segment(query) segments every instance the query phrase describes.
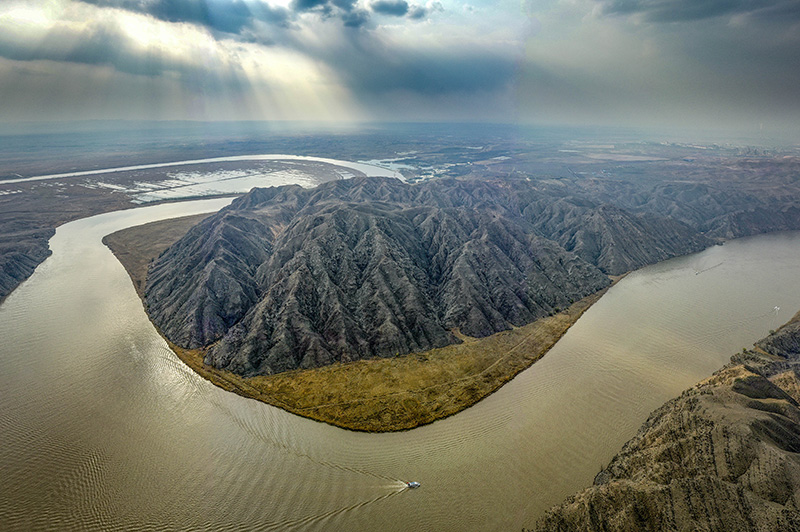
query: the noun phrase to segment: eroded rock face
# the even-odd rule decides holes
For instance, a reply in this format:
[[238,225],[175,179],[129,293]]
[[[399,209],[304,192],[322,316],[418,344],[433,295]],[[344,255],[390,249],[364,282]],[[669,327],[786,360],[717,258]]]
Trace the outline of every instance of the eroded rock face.
[[800,320],[795,318],[783,326],[775,333],[760,341],[756,344],[759,348],[771,354],[792,360],[796,359],[800,359]]
[[800,369],[800,313],[790,323],[757,344],[773,356],[754,351],[735,356],[731,364],[654,412],[638,433],[597,477],[593,486],[549,511],[535,528],[541,531],[676,531],[691,530],[740,531],[800,531],[800,381],[797,376]]
[[468,335],[480,337],[537,320],[609,284],[606,273],[619,273],[670,257],[702,249],[709,242],[683,224],[653,215],[639,215],[526,183],[441,180],[413,187],[389,178],[363,178],[327,183],[309,191],[296,186],[254,190],[198,225],[154,262],[147,280],[146,301],[151,317],[172,342],[187,348],[209,347],[206,363],[245,375],[267,374],[377,356],[391,356],[443,346],[457,341],[450,331],[455,328]]
[[41,230],[21,231],[0,237],[0,302],[23,281],[31,275],[37,266],[51,254],[48,244],[48,240],[56,231],[48,229]]

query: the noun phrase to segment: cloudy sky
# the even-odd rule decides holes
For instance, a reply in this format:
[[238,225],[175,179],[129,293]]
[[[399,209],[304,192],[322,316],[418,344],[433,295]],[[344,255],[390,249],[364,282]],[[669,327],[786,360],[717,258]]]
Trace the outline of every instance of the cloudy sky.
[[798,129],[800,122],[800,0],[472,0],[467,2],[446,0],[1,0],[0,5],[0,122],[79,119],[308,120],[445,120],[641,126]]

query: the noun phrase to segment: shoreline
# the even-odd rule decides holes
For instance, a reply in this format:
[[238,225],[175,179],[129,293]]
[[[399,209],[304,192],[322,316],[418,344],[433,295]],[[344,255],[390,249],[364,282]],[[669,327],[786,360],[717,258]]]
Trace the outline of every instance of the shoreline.
[[[155,328],[178,358],[200,376],[225,390],[278,407],[291,413],[352,431],[381,433],[408,430],[451,416],[466,409],[493,393],[544,356],[579,318],[587,310],[625,275],[613,276],[609,286],[574,303],[563,311],[522,326],[483,338],[471,338],[454,331],[463,342],[428,351],[387,358],[368,359],[305,370],[296,370],[268,376],[242,377],[231,372],[214,368],[203,363],[204,349],[183,349],[169,341],[153,322]],[[143,305],[143,287],[149,261],[189,230],[197,216],[158,221],[122,230],[104,237],[103,242],[125,268]]]
[[[328,169],[321,173],[310,167],[303,171],[319,183],[360,175],[392,175],[403,178],[396,172],[363,163],[316,157],[273,154],[260,154],[177,161],[34,176],[24,178],[0,180],[0,187],[15,185],[15,201],[22,202],[12,207],[26,228],[22,232],[13,220],[0,219],[0,264],[0,282],[7,292],[0,297],[0,304],[30,276],[49,254],[42,256],[50,246],[46,243],[60,225],[100,214],[168,203],[239,196],[247,192],[249,186],[239,191],[206,193],[191,189],[201,183],[189,183],[177,197],[160,197],[140,203],[139,195],[131,189],[135,181],[158,183],[158,175],[130,176],[124,178],[119,176],[137,169],[146,171],[172,167],[177,168],[188,165],[199,165],[201,172],[205,164],[274,162],[286,166],[309,165]],[[85,182],[74,177],[101,178],[115,175],[124,182],[124,190],[96,187],[98,181]],[[50,180],[50,185],[65,188],[59,195],[31,193],[33,189],[42,186],[40,182]],[[48,233],[45,239],[32,236],[31,232]],[[147,194],[169,191],[169,188],[160,188]],[[6,196],[2,201],[7,205],[9,200]],[[281,183],[262,183],[267,186]]]
[[[458,334],[464,343],[396,357],[368,359],[305,370],[295,370],[268,376],[242,377],[229,371],[216,369],[203,362],[205,350],[181,348],[167,339],[154,323],[155,328],[178,358],[204,379],[227,391],[277,407],[296,415],[352,431],[374,433],[407,431],[452,416],[476,404],[501,388],[544,356],[582,315],[615,283],[572,304],[567,310],[514,329],[500,332],[485,338],[473,338]],[[460,375],[451,380],[435,382],[430,379],[415,388],[404,388],[404,381],[419,382],[412,374],[432,363],[438,367],[430,368],[433,373],[451,373],[444,366],[480,365],[487,362],[479,371]],[[499,357],[482,356],[474,351],[496,351],[497,344],[508,347]],[[384,388],[384,393],[370,394],[376,388]]]
[[[670,530],[700,529],[709,530],[795,530],[799,517],[792,497],[775,497],[774,485],[787,493],[795,492],[800,484],[800,470],[796,461],[800,392],[800,314],[799,310],[790,320],[739,353],[734,353],[726,364],[653,410],[637,431],[596,475],[592,484],[570,495],[538,517],[530,532],[564,532],[587,529],[618,530],[652,530],[667,522]],[[648,499],[646,511],[639,511],[643,498]],[[706,508],[699,514],[692,508]]]

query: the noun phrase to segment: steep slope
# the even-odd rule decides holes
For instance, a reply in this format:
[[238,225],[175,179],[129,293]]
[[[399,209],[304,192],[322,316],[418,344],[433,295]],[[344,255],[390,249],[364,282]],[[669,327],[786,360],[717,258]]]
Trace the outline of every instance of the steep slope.
[[29,277],[38,265],[51,254],[48,244],[48,240],[56,231],[49,229],[41,230],[24,230],[4,235],[0,239],[0,302],[23,280]]
[[457,341],[449,329],[480,337],[528,323],[608,285],[608,279],[586,263],[543,238],[528,234],[512,223],[472,212],[435,209],[398,209],[360,204],[330,205],[311,216],[301,217],[283,232],[269,261],[259,269],[260,284],[266,292],[257,305],[208,352],[206,363],[242,374],[262,374],[377,356],[389,356],[440,347]]
[[570,197],[560,199],[546,206],[535,218],[535,226],[543,234],[556,241],[565,248],[610,274],[619,274],[678,255],[687,253],[687,250],[697,251],[708,245],[708,241],[688,226],[676,221],[650,214],[635,215],[609,204],[600,204]]
[[762,174],[743,171],[743,175],[734,182],[711,181],[707,182],[675,181],[649,185],[628,181],[600,180],[577,180],[570,184],[576,190],[584,189],[596,200],[608,203],[636,214],[653,214],[669,218],[687,225],[710,237],[730,239],[767,232],[800,229],[800,205],[795,184],[798,179],[789,172],[786,182],[781,183],[780,172]]
[[800,360],[800,317],[799,313],[790,323],[756,345],[760,349],[735,356],[731,364],[654,412],[637,434],[596,478],[593,486],[548,512],[536,527],[542,531],[665,531],[697,530],[752,531],[800,530]]
[[308,191],[295,186],[255,190],[200,224],[153,262],[146,287],[146,301],[151,318],[172,341],[184,348],[208,347],[206,363],[244,375],[266,374],[376,356],[390,356],[440,347],[457,341],[451,329],[478,338],[541,318],[608,285],[606,273],[619,273],[651,262],[700,249],[708,242],[681,224],[654,216],[636,216],[616,208],[566,196],[561,189],[538,188],[523,182],[439,181],[412,187],[394,179],[364,178],[329,183]]
[[425,269],[425,252],[416,238],[414,229],[399,213],[367,205],[329,205],[312,216],[301,217],[284,231],[270,260],[259,268],[260,285],[265,291],[260,301],[209,353],[206,361],[216,367],[230,369],[241,374],[272,373],[299,367],[317,367],[335,362],[428,349],[455,341],[438,321]]
[[725,215],[715,220],[708,234],[720,236],[724,238],[733,238],[774,231],[795,230],[800,229],[800,205],[777,206],[773,207],[761,207],[745,209]]
[[[235,200],[231,207],[205,220],[190,230],[186,236],[162,254],[162,260],[155,260],[149,271],[145,291],[145,301],[151,317],[159,326],[167,337],[179,345],[191,348],[204,346],[217,340],[255,304],[260,293],[255,279],[256,269],[270,256],[275,231],[287,223],[298,209],[298,192],[303,190],[299,185],[266,189],[255,189],[249,194]],[[257,205],[261,206],[260,211],[253,208]]]

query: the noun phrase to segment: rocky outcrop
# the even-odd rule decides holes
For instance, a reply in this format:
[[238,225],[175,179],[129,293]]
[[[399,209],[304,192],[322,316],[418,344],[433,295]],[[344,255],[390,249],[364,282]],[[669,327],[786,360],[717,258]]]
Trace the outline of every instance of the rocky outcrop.
[[775,356],[789,359],[792,363],[796,359],[800,360],[800,319],[799,315],[772,334],[756,343],[757,347],[766,352]]
[[610,274],[619,274],[681,254],[702,249],[709,244],[707,240],[685,224],[651,214],[634,214],[609,204],[601,204],[571,197],[560,199],[548,205],[533,217],[536,228],[543,234],[556,241],[565,248]]
[[25,279],[31,275],[37,266],[51,254],[48,244],[48,240],[56,231],[46,229],[42,230],[18,232],[3,236],[0,240],[0,302]]
[[451,329],[479,338],[542,318],[608,285],[607,273],[618,273],[669,257],[702,249],[709,242],[682,224],[653,215],[639,215],[527,183],[441,180],[413,187],[389,178],[361,178],[328,183],[307,191],[296,186],[254,190],[193,229],[155,261],[148,277],[145,299],[151,317],[171,341],[184,348],[207,348],[206,363],[244,375],[267,374],[377,356],[392,356],[444,346],[457,341]]
[[550,511],[541,519],[536,528],[541,531],[755,531],[800,530],[800,369],[800,317],[799,313],[790,323],[757,344],[757,349],[736,355],[728,366],[654,412],[637,434],[596,478],[593,486]]
[[800,206],[796,205],[783,206],[750,208],[737,211],[723,216],[715,220],[709,230],[708,234],[728,239],[775,231],[800,230]]

